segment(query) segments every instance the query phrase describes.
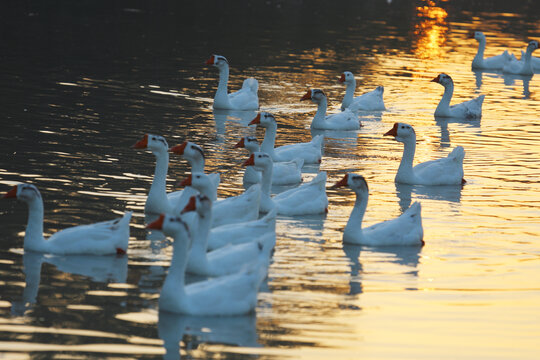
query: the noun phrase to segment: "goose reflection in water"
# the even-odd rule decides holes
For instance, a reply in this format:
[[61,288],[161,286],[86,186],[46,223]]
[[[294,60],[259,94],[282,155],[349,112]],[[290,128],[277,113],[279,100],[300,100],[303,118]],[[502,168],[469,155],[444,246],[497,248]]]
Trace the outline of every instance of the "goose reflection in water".
[[256,319],[255,314],[240,316],[212,317],[181,315],[160,310],[158,322],[158,335],[163,341],[166,352],[164,359],[169,360],[181,358],[180,351],[180,343],[186,335],[190,336],[188,341],[184,340],[187,349],[196,349],[199,343],[208,343],[223,344],[244,347],[261,347],[257,342]]
[[30,306],[36,303],[41,277],[42,264],[47,263],[53,265],[59,271],[76,275],[81,275],[89,278],[93,281],[106,283],[110,282],[119,283],[125,283],[127,279],[128,263],[128,257],[115,255],[74,255],[64,256],[47,254],[29,251],[26,251],[23,255],[23,272],[25,275],[25,285],[22,300],[13,302],[12,311],[14,315],[22,316]]
[[499,78],[502,76],[504,84],[507,86],[514,86],[516,81],[520,81],[521,80],[523,88],[522,94],[524,99],[530,99],[530,92],[529,88],[530,82],[534,75],[519,75],[504,73],[499,72],[501,71],[477,70],[473,70],[476,80],[476,88],[479,89],[483,86],[483,80],[484,72],[488,76],[492,78]]
[[410,207],[412,199],[412,194],[419,195],[423,198],[460,203],[461,197],[462,185],[415,185],[395,183],[396,189],[396,193],[399,199],[400,208],[402,212]]
[[224,143],[225,141],[224,137],[226,132],[226,124],[228,121],[237,123],[244,126],[244,132],[238,137],[245,135],[254,135],[255,131],[254,127],[249,127],[248,125],[253,118],[255,118],[258,112],[252,111],[242,111],[232,110],[214,109],[213,112],[218,140],[221,140],[217,143]]
[[481,127],[480,129],[481,122],[481,118],[468,119],[466,118],[451,118],[435,116],[435,122],[440,128],[441,135],[440,138],[440,148],[450,147],[451,143],[450,136],[450,132],[448,128],[448,124],[454,123],[455,124],[463,124],[473,128],[477,128],[477,135],[481,135]]

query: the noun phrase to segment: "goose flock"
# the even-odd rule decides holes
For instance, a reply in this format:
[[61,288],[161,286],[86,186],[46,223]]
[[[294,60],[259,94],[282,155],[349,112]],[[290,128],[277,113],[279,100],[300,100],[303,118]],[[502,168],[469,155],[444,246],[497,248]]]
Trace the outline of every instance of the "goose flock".
[[[259,288],[266,277],[276,241],[276,215],[291,216],[328,213],[327,173],[320,170],[310,182],[302,182],[302,169],[305,164],[321,164],[324,134],[316,135],[308,142],[274,146],[279,124],[272,113],[261,111],[248,124],[264,128],[264,138],[261,144],[252,136],[242,137],[233,147],[246,149],[249,153],[243,163],[245,192],[219,200],[217,194],[221,179],[219,173],[205,173],[205,153],[201,146],[189,141],[170,147],[162,135],[145,134],[133,145],[133,149],[149,151],[155,156],[155,170],[144,208],[148,229],[162,232],[173,239],[173,253],[169,270],[160,293],[159,306],[161,310],[192,315],[237,315],[249,313],[256,307]],[[108,221],[68,228],[54,234],[47,239],[43,235],[44,202],[37,187],[21,182],[6,193],[3,198],[15,198],[28,204],[28,218],[24,240],[24,251],[69,255],[127,255],[131,212],[126,212],[123,217]],[[416,201],[398,217],[366,227],[361,224],[368,205],[369,189],[366,179],[361,174],[347,173],[330,188],[347,187],[355,193],[356,200],[343,234],[343,243],[371,246],[424,246],[421,205]],[[463,167],[465,151],[461,146],[455,147],[448,156],[413,165],[416,146],[416,132],[410,124],[396,123],[384,134],[403,144],[403,155],[395,176],[395,183],[434,186],[443,185],[461,187],[465,182]],[[309,89],[299,100],[310,100],[319,107],[311,123],[311,129],[326,130],[355,131],[362,128],[359,111],[385,111],[383,85],[354,98],[356,81],[352,72],[344,71],[338,81],[346,85],[340,113],[327,114],[328,95],[321,89]],[[228,91],[229,63],[223,55],[212,55],[205,63],[219,69],[219,81],[213,102],[213,109],[259,111],[258,80],[248,77],[237,92]],[[511,74],[529,75],[540,68],[540,60],[531,55],[538,47],[538,41],[531,41],[519,60],[507,51],[494,57],[484,58],[487,37],[477,30],[471,36],[479,42],[478,52],[472,62],[472,68],[495,70]],[[440,73],[432,81],[444,86],[444,93],[434,112],[435,117],[475,119],[481,118],[484,95],[462,103],[450,105],[455,85],[449,75]],[[166,182],[170,154],[180,155],[189,162],[192,172],[178,183],[182,190],[167,193]],[[185,280],[186,274],[203,275],[207,279],[187,284]],[[294,187],[275,195],[271,194],[272,185],[286,185]]]

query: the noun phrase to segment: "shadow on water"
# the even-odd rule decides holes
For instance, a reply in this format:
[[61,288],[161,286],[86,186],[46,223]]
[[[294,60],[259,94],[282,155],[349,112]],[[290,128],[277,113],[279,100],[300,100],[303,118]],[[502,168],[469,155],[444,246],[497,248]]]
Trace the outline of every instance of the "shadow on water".
[[460,203],[461,199],[462,185],[437,185],[433,186],[427,185],[413,185],[396,183],[395,185],[401,211],[403,212],[410,207],[412,200],[412,195],[413,193],[421,198],[425,198],[433,200],[437,200]]
[[443,148],[450,147],[451,145],[450,132],[448,126],[450,124],[462,124],[468,126],[472,128],[478,128],[478,133],[482,132],[480,128],[481,124],[481,118],[467,119],[469,118],[452,118],[435,116],[435,122],[440,128],[440,147]]

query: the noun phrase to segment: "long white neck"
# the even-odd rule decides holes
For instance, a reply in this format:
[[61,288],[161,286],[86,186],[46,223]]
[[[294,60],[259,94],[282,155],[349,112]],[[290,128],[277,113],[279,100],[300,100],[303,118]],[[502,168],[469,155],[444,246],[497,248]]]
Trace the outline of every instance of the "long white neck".
[[344,237],[347,238],[358,240],[363,238],[362,227],[362,223],[365,212],[367,207],[368,199],[368,194],[359,194],[357,191],[356,196],[355,204],[348,221],[344,231]]
[[271,186],[272,182],[273,168],[273,163],[267,162],[262,170],[262,172],[261,189],[262,193],[269,197],[270,197]]
[[316,113],[312,121],[311,126],[317,128],[322,128],[325,121],[326,114],[327,110],[327,99],[326,97],[322,97],[322,98],[318,104],[318,108]]
[[166,179],[168,170],[169,154],[165,151],[160,151],[158,152],[153,152],[156,158],[156,163],[153,181],[151,185],[145,206],[145,212],[161,214],[159,213],[165,213],[171,210],[169,202],[167,198],[166,189]]
[[214,99],[214,107],[223,108],[230,108],[230,103],[228,97],[228,88],[229,70],[229,66],[226,64],[219,68],[219,81],[217,90]]
[[342,102],[342,106],[341,110],[343,110],[348,107],[349,107],[353,100],[356,86],[356,81],[355,79],[351,80],[353,81],[347,82],[346,92]]
[[42,252],[46,252],[49,245],[43,236],[43,224],[44,210],[42,198],[35,198],[28,202],[27,203],[29,212],[28,213],[28,220],[24,240],[24,250],[32,250]]
[[186,294],[185,291],[185,273],[189,249],[189,245],[187,239],[181,238],[181,234],[178,232],[174,234],[173,253],[168,273],[166,277],[160,294],[159,303],[160,308],[171,310],[180,308],[184,308]]
[[211,208],[210,211],[206,211],[198,216],[198,226],[194,235],[193,233],[192,246],[190,252],[190,258],[198,258],[198,256],[202,256],[206,257],[206,254],[208,246],[208,237],[212,221]]
[[263,140],[260,148],[262,152],[264,152],[271,156],[274,159],[275,156],[274,153],[275,140],[277,131],[277,124],[273,122],[267,126],[265,129],[264,139]]
[[452,81],[445,86],[445,89],[442,97],[436,109],[434,114],[437,116],[440,115],[448,115],[450,111],[450,102],[452,98],[453,94],[454,86]]
[[416,142],[416,138],[409,138],[404,141],[404,147],[402,157],[396,176],[396,180],[412,179],[414,175],[413,172],[413,163],[415,152]]
[[477,52],[473,60],[473,62],[479,61],[483,60],[484,56],[484,53],[486,45],[486,40],[485,38],[479,40],[479,44]]
[[531,62],[532,55],[533,49],[530,47],[528,47],[523,57],[524,65],[525,66],[530,66]]
[[205,165],[205,161],[203,157],[199,154],[195,156],[187,158],[187,159],[190,164],[192,173],[193,172],[204,172]]

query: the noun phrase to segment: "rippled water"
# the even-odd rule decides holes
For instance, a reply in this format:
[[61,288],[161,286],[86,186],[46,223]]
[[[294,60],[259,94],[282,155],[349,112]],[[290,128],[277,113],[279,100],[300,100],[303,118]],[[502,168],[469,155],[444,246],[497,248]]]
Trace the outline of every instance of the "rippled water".
[[[2,228],[0,258],[0,351],[5,358],[152,358],[181,353],[189,358],[286,358],[535,359],[540,351],[540,241],[539,83],[537,77],[510,77],[495,73],[475,73],[469,68],[478,44],[467,36],[471,30],[483,30],[488,38],[487,56],[509,49],[518,56],[529,38],[540,38],[535,5],[511,8],[493,1],[489,10],[461,2],[346,2],[345,12],[322,3],[309,7],[302,2],[253,4],[242,2],[214,7],[210,1],[195,4],[139,5],[66,5],[62,9],[13,4],[4,23],[11,36],[0,45],[2,114],[0,181],[3,191],[19,181],[37,184],[45,201],[45,231],[48,235],[64,227],[114,218],[126,209],[134,211],[128,257],[50,256],[23,252],[21,243],[28,209],[21,203],[2,199],[0,209]],[[247,127],[255,113],[212,112],[211,108],[218,72],[202,65],[211,53],[226,55],[231,65],[230,89],[237,89],[247,75],[259,79],[261,109],[275,113],[279,123],[277,145],[308,140],[315,105],[298,101],[308,87],[324,88],[330,100],[330,112],[338,111],[345,89],[336,80],[345,69],[356,74],[359,93],[384,84],[387,112],[362,114],[363,128],[357,132],[327,133],[321,170],[328,171],[330,184],[340,179],[345,172],[364,174],[370,186],[370,200],[364,223],[370,224],[398,216],[412,201],[421,200],[426,245],[421,249],[342,246],[341,237],[355,198],[349,190],[327,190],[330,202],[328,215],[278,219],[276,251],[255,315],[232,318],[200,318],[158,313],[157,301],[172,251],[170,243],[151,239],[144,229],[144,201],[153,176],[154,156],[130,148],[145,132],[164,135],[171,146],[188,139],[205,147],[208,171],[222,173],[221,197],[243,192],[241,163],[247,154],[232,147],[243,134],[262,136],[261,130]],[[442,157],[458,144],[465,148],[465,187],[396,186],[393,181],[401,157],[402,145],[382,135],[396,122],[407,122],[415,127],[418,139],[415,162]],[[452,75],[456,86],[453,103],[486,94],[481,121],[435,119],[433,115],[443,87],[429,81],[441,71]],[[190,171],[185,161],[172,156],[169,171],[169,190]],[[311,179],[319,168],[306,167],[304,179]]]

